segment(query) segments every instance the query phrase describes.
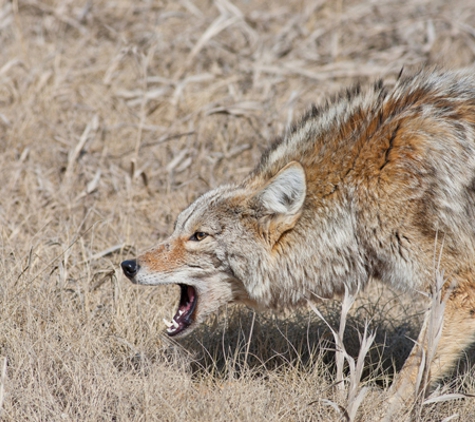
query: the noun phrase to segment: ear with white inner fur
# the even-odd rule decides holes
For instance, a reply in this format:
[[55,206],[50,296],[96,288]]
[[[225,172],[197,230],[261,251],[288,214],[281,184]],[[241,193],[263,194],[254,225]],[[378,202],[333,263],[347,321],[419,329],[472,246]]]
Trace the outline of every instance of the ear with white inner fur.
[[306,183],[305,172],[300,163],[294,161],[285,166],[256,196],[263,214],[260,223],[264,235],[272,246],[277,242],[283,233],[294,227],[300,216],[306,195]]

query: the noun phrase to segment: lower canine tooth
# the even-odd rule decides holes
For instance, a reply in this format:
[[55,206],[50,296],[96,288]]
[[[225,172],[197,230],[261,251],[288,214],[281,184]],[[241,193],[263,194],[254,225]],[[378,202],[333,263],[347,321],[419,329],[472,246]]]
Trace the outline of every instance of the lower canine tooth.
[[172,322],[174,328],[178,328],[179,326],[179,325],[174,319],[170,322]]
[[168,328],[169,328],[173,325],[172,322],[169,321],[164,318],[163,317],[163,321]]

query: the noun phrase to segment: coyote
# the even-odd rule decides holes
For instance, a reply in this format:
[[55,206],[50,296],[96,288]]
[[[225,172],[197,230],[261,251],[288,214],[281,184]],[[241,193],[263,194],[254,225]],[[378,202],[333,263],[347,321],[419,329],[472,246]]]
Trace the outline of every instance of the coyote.
[[[321,107],[313,107],[300,122],[267,150],[254,170],[240,184],[224,185],[201,196],[178,216],[173,233],[166,241],[136,259],[122,262],[123,271],[132,282],[145,285],[179,284],[181,291],[177,312],[169,324],[168,335],[179,337],[189,333],[211,313],[227,303],[242,303],[257,309],[291,307],[320,299],[356,292],[374,278],[392,287],[408,292],[433,292],[435,284],[435,262],[440,258],[440,269],[444,271],[447,298],[442,331],[436,356],[430,367],[431,383],[440,378],[453,366],[461,352],[475,340],[475,77],[466,72],[422,71],[410,77],[399,76],[394,86],[387,86],[380,81],[365,89],[358,85],[342,93]],[[416,379],[421,355],[420,348],[416,346],[404,367],[394,387],[402,398],[409,396]]]

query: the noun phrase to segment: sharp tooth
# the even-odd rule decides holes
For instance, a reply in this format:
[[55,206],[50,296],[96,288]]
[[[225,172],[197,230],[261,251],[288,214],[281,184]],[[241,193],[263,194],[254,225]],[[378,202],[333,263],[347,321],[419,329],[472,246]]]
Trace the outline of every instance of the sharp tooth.
[[178,313],[180,317],[184,312],[183,310],[179,310]]
[[179,325],[174,319],[171,321],[173,325],[173,328],[178,328],[179,326]]
[[169,321],[164,318],[163,317],[163,321],[168,328],[169,328],[173,325],[172,322]]

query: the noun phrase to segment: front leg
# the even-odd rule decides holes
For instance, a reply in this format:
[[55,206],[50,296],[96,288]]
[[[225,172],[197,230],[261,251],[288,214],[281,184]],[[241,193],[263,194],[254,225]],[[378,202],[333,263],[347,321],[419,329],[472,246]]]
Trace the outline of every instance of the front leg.
[[455,284],[448,282],[441,288],[433,300],[431,308],[427,313],[420,333],[411,353],[397,377],[389,392],[388,409],[385,421],[392,421],[399,411],[407,411],[421,395],[426,393],[436,382],[451,370],[464,349],[475,341],[475,283],[467,281],[468,277]]

